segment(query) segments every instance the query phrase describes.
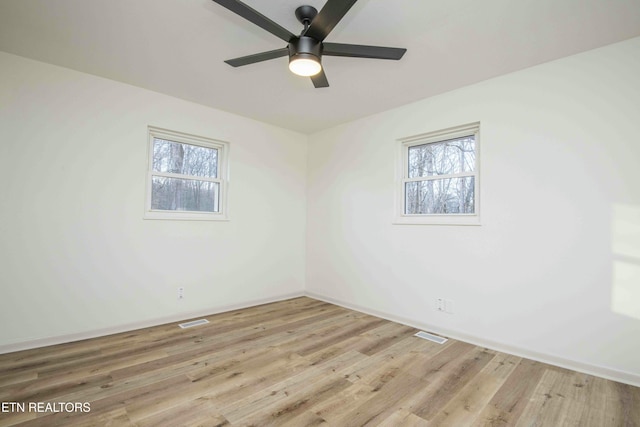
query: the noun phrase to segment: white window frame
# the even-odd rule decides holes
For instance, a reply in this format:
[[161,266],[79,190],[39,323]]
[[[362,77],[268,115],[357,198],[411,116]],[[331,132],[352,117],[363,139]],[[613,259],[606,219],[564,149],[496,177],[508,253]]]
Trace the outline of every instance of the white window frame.
[[[397,139],[396,183],[395,212],[394,224],[425,225],[480,225],[480,122],[468,124],[445,129]],[[437,179],[441,179],[474,176],[474,214],[405,214],[405,185],[409,182],[425,180],[425,177],[409,178],[408,169],[408,158],[409,148],[414,146],[432,143],[436,143],[471,135],[475,136],[475,170],[471,172],[438,176]]]
[[[147,178],[144,219],[179,220],[195,220],[224,221],[228,220],[228,207],[227,198],[229,183],[229,143],[227,142],[160,128],[148,125],[148,155]],[[218,202],[219,212],[213,212],[159,210],[151,208],[152,186],[152,176],[160,176],[172,178],[191,179],[214,182],[219,184]],[[153,171],[153,145],[156,138],[174,142],[210,148],[218,150],[217,159],[217,177],[213,178],[178,174]]]

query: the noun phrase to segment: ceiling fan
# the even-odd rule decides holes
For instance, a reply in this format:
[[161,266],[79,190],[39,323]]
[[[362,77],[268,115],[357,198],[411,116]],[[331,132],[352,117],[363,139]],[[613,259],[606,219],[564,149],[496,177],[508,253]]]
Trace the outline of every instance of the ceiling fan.
[[232,59],[224,61],[230,65],[236,67],[247,65],[289,55],[289,68],[293,73],[303,76],[309,76],[316,88],[328,87],[329,84],[321,63],[322,56],[337,56],[395,60],[401,59],[407,49],[397,48],[324,42],[324,40],[357,0],[328,0],[319,13],[314,7],[305,5],[298,7],[295,11],[295,16],[304,27],[299,36],[294,34],[247,5],[237,0],[212,0],[216,3],[244,18],[288,43],[288,47]]

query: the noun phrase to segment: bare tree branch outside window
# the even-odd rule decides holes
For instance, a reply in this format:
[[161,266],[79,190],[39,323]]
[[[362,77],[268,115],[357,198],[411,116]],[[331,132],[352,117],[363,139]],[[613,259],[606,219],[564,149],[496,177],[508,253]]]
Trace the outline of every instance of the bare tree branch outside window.
[[163,173],[152,177],[151,208],[155,210],[206,212],[219,212],[219,183],[199,178],[218,178],[218,149],[210,148],[154,138],[153,143],[152,171]]
[[473,173],[476,166],[476,158],[475,135],[457,138],[438,142],[409,146],[408,150],[405,189],[405,214],[475,214],[475,178]]

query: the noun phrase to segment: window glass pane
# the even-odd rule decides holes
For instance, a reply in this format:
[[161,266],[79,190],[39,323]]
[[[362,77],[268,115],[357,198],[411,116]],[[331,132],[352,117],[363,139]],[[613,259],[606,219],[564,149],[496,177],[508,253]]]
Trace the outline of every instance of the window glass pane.
[[218,150],[214,148],[210,148],[170,141],[154,138],[153,149],[153,171],[205,177],[217,178],[218,173]]
[[454,174],[467,172],[471,172],[475,170],[475,136],[470,136],[434,143],[430,143],[408,147],[408,177],[413,178],[437,175]]
[[180,211],[213,212],[219,212],[219,183],[206,181],[170,178],[164,177],[152,176],[152,190],[151,209],[157,210]]
[[474,201],[474,177],[460,177],[462,178],[436,179],[405,183],[405,214],[472,214],[475,212]]

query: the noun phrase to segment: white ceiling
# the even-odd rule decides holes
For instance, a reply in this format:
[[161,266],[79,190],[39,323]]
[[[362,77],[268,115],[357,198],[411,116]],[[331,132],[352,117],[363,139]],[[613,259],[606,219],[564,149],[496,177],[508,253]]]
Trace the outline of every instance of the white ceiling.
[[[309,133],[510,72],[640,35],[640,0],[359,0],[325,41],[398,47],[409,49],[401,61],[390,61],[334,57],[323,57],[323,63],[331,87],[315,90],[309,79],[295,76],[288,71],[286,57],[234,69],[223,60],[284,47],[284,42],[209,0],[0,0],[0,50],[138,86],[305,133]],[[320,10],[325,0],[245,0],[249,5],[296,34],[302,29],[293,14],[297,6],[308,3]]]

